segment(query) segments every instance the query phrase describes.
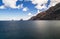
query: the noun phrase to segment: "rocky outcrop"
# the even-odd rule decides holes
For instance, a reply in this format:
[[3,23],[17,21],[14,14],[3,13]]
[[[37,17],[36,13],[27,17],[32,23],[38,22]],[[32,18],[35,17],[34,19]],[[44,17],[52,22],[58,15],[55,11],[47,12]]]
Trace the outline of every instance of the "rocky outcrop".
[[60,20],[60,3],[56,4],[56,5],[51,7],[47,10],[38,14],[35,16],[34,16],[30,19],[28,20]]

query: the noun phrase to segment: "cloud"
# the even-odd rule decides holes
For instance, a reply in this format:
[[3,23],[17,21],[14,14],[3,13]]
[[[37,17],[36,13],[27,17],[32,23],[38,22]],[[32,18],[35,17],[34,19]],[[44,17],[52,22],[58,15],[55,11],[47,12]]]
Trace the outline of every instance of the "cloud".
[[18,7],[18,9],[23,8],[23,4],[19,4],[21,5],[18,5],[17,9]]
[[40,13],[40,10],[37,10],[37,13]]
[[[15,8],[19,9],[23,7],[23,4],[21,5],[16,6],[16,2],[19,0],[2,0],[4,4],[5,7]],[[42,8],[46,9],[46,5],[44,4],[47,4],[48,0],[28,0],[33,2],[32,3],[32,4],[36,4],[35,8],[38,9],[42,9]],[[54,6],[58,3],[60,2],[60,0],[49,0],[51,1],[49,7]],[[25,8],[24,10],[26,10]]]
[[2,5],[1,7],[0,5],[0,9],[4,9],[6,8]]
[[42,8],[46,9],[47,7],[45,5],[41,6],[42,5],[36,5],[35,8],[38,9],[44,9]]
[[27,15],[22,17],[23,20],[28,20],[29,19],[33,16],[32,13],[28,13]]
[[49,7],[54,6],[58,3],[60,3],[60,0],[49,0],[51,1]]
[[16,3],[17,0],[2,0],[5,6],[13,8],[17,8]]
[[36,8],[38,13],[39,11],[38,10],[42,10],[42,9],[47,10],[49,7],[54,6],[58,3],[60,3],[60,0],[50,0],[50,3],[47,8],[46,4],[47,4],[49,0],[31,0],[32,2],[32,4],[36,4],[35,8]]
[[39,5],[47,3],[48,0],[31,0],[33,4],[39,4]]
[[36,4],[35,8],[38,10],[45,9],[47,8],[45,4],[49,1],[47,0],[31,0],[32,2],[32,4]]
[[32,16],[32,13],[28,13],[28,16]]
[[[40,7],[45,7],[45,4],[47,4],[49,0],[31,0],[33,4],[38,4],[35,6],[39,8],[36,9],[42,8]],[[48,6],[54,6],[58,3],[60,3],[60,0],[50,0],[50,5]],[[44,4],[43,5],[43,6],[40,5]]]
[[22,9],[24,10],[22,11],[25,11],[30,10],[26,7]]
[[37,10],[37,14],[41,12],[43,11]]
[[15,8],[14,9],[16,8],[19,9],[23,7],[23,4],[21,4],[17,6],[16,7],[16,2],[19,0],[2,0],[4,4],[5,7]]
[[29,19],[33,16],[32,13],[28,13],[27,16],[23,17],[23,20],[28,20]]

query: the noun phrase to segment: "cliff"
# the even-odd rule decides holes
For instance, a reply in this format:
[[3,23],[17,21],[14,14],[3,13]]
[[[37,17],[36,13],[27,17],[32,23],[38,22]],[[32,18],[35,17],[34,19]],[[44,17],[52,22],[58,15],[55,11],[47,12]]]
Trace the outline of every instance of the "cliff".
[[51,7],[47,10],[38,14],[37,15],[30,18],[29,20],[60,20],[60,3],[56,4],[56,5]]

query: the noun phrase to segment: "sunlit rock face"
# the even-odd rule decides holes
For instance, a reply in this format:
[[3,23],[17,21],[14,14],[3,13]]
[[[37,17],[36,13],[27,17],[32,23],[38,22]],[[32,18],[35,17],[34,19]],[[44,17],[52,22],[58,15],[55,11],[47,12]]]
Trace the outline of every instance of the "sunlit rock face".
[[60,3],[56,4],[56,5],[51,7],[46,11],[40,13],[28,20],[60,20]]

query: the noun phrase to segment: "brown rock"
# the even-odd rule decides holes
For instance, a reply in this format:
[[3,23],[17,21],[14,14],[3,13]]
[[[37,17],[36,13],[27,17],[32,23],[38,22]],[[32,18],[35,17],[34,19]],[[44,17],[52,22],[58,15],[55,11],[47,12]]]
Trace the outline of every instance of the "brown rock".
[[47,10],[44,12],[42,12],[38,14],[35,16],[34,16],[30,19],[28,20],[60,20],[60,3],[56,4],[56,5],[51,7]]

